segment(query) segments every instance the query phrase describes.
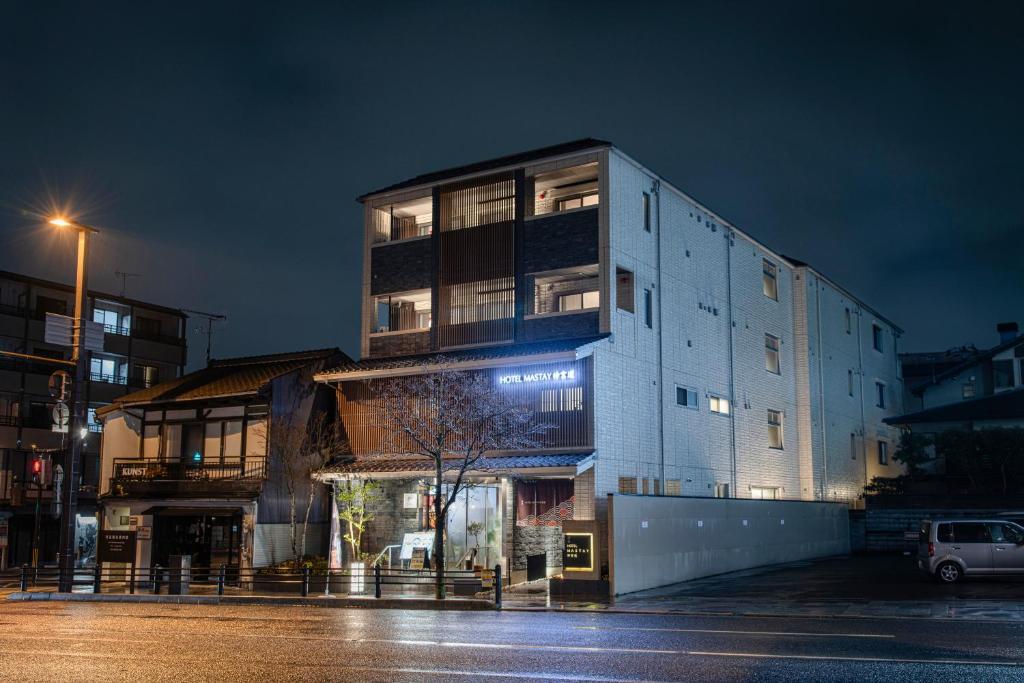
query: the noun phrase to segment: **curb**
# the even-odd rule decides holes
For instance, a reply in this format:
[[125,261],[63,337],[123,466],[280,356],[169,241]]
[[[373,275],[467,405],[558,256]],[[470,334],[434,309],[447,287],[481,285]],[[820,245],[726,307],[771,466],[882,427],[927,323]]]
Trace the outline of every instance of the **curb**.
[[442,601],[429,598],[315,597],[224,596],[186,595],[114,594],[39,592],[14,592],[7,597],[7,601],[22,602],[40,602],[44,601],[65,602],[155,603],[160,604],[296,606],[306,606],[340,608],[433,610],[438,611],[493,611],[497,609],[492,601],[473,599],[450,599]]
[[506,603],[501,611],[510,612],[548,612],[657,616],[720,617],[745,618],[818,619],[917,620],[947,622],[990,623],[1001,623],[1022,624],[1020,619],[963,617],[951,616],[890,615],[856,614],[818,614],[746,611],[742,610],[722,611],[635,609],[562,607],[513,606]]

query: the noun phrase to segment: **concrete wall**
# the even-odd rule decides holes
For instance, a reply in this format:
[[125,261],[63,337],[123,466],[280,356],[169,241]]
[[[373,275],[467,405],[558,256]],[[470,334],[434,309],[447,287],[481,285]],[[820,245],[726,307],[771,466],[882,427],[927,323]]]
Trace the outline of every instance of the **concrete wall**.
[[623,594],[701,577],[759,566],[848,553],[850,549],[849,518],[846,505],[813,502],[638,496],[608,496],[611,555],[611,575],[613,594]]

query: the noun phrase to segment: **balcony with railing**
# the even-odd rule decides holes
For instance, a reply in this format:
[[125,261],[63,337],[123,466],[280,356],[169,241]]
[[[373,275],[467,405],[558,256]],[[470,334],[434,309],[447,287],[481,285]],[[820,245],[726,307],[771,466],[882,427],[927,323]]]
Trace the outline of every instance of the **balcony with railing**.
[[212,497],[249,498],[259,495],[267,475],[266,459],[262,457],[247,457],[233,462],[170,462],[133,458],[114,458],[109,493],[112,497],[150,496],[174,496],[186,498]]

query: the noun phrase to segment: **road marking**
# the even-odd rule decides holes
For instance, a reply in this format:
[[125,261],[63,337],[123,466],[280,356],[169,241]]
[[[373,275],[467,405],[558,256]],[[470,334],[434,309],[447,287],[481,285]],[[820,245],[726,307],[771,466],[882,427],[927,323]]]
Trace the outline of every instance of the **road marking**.
[[340,666],[340,670],[344,671],[404,674],[435,674],[447,676],[460,676],[478,678],[501,678],[533,680],[582,681],[590,683],[668,683],[670,682],[641,679],[628,679],[581,675],[577,674],[561,674],[550,672],[537,673],[519,672],[482,671],[411,668],[385,668]]
[[744,630],[710,629],[667,628],[647,627],[613,627],[591,626],[574,626],[575,629],[584,630],[637,631],[695,633],[714,634],[765,635],[778,636],[823,637],[832,637],[880,639],[888,639],[895,638],[895,635],[887,634],[837,633],[792,632],[782,631],[764,631]]
[[949,659],[925,659],[903,658],[868,657],[821,655],[788,655],[764,653],[721,652],[705,651],[688,651],[684,654],[695,656],[741,658],[792,660],[835,661],[871,663],[891,663],[990,666],[1021,667],[1024,663],[1020,661],[1001,661],[979,660]]

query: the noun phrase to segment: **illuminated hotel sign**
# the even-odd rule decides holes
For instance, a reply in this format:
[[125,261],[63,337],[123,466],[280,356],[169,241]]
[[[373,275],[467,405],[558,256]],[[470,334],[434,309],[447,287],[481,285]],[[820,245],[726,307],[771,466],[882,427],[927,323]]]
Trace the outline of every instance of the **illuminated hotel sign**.
[[548,372],[538,372],[534,373],[505,375],[499,376],[498,380],[499,384],[510,384],[536,382],[555,382],[572,381],[576,379],[575,369],[564,370]]

